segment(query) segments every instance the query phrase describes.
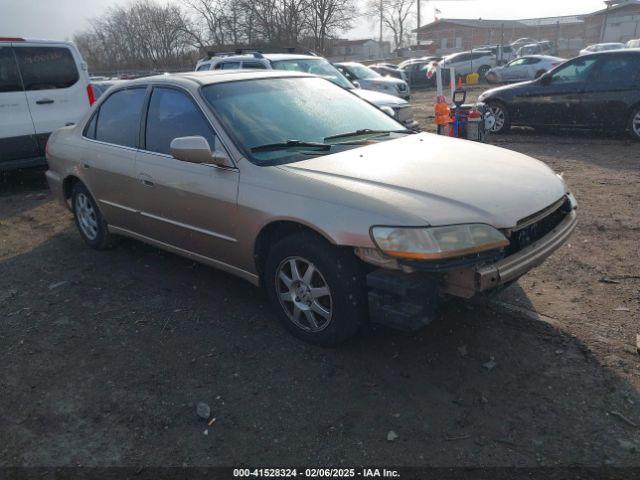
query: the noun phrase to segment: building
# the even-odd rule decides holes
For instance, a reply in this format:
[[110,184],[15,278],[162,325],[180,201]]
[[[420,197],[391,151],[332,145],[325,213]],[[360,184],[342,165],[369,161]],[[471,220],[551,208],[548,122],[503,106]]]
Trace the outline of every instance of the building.
[[533,38],[539,40],[548,40],[555,43],[560,54],[569,55],[574,54],[588,44],[604,42],[625,42],[631,39],[640,37],[640,0],[610,0],[605,2],[606,8],[589,14],[570,16],[512,20],[466,19],[451,19],[443,18],[413,30],[420,44],[430,42],[432,46],[432,53],[445,54],[458,51],[462,51],[489,44],[509,43],[521,38]]
[[385,41],[381,42],[371,39],[352,40],[342,39],[338,39],[333,41],[330,47],[330,53],[329,58],[333,61],[348,61],[352,60],[357,61],[365,60],[382,59],[389,57],[390,53],[390,42]]

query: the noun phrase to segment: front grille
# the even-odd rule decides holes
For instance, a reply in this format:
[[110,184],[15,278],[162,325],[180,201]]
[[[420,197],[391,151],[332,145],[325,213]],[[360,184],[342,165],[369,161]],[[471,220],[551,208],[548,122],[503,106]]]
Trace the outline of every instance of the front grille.
[[[519,251],[537,241],[549,233],[561,223],[571,211],[572,207],[568,196],[557,208],[539,220],[532,223],[528,223],[526,218],[517,223],[524,224],[525,226],[521,228],[517,228],[510,234],[510,244],[507,248],[507,255],[513,254]],[[549,210],[549,207],[542,211]]]

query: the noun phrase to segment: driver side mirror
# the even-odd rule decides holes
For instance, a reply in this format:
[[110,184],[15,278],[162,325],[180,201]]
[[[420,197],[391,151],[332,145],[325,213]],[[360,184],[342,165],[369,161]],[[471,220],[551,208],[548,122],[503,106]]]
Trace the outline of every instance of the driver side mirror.
[[355,87],[359,89],[360,87],[361,89],[361,87],[360,83],[356,80],[353,80],[352,82]]
[[200,136],[177,137],[170,142],[170,151],[172,156],[178,160],[191,163],[206,164],[213,164],[219,166],[230,166],[230,161],[226,154],[221,152],[212,152],[208,142],[204,137]]
[[544,73],[540,78],[540,83],[545,86],[546,86],[552,83],[552,75],[548,72],[546,73]]

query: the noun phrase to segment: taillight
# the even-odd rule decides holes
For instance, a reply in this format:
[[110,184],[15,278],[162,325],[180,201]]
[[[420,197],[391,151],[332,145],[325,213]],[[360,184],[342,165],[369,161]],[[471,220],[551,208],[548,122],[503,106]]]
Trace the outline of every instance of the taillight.
[[92,85],[90,84],[88,85],[87,86],[87,94],[90,106],[92,106],[95,102],[95,96]]
[[16,37],[0,37],[0,41],[9,42],[22,42],[26,40],[24,38]]

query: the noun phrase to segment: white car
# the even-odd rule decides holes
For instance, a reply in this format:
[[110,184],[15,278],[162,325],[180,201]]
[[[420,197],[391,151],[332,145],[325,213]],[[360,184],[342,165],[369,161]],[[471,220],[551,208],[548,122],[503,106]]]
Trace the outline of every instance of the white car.
[[494,67],[487,73],[486,78],[489,83],[501,83],[534,80],[553,68],[566,61],[558,57],[539,55],[532,55],[518,58],[503,66]]
[[407,82],[401,79],[388,76],[383,76],[370,68],[362,64],[354,62],[344,62],[342,63],[335,63],[334,66],[348,79],[353,83],[359,85],[362,89],[375,91],[400,97],[406,100],[410,99],[410,90]]
[[620,50],[626,48],[626,44],[615,42],[613,43],[604,43],[591,45],[581,50],[579,53],[580,56],[599,52],[615,50]]
[[357,87],[352,83],[334,66],[325,59],[321,57],[309,54],[281,53],[263,53],[255,51],[249,53],[227,54],[222,53],[212,54],[207,58],[199,61],[196,66],[196,71],[239,69],[269,69],[304,72],[322,77],[348,90],[393,116],[407,128],[415,130],[419,128],[418,122],[414,119],[411,108],[407,100],[389,94]]
[[[465,76],[472,73],[479,73],[480,79],[484,79],[489,70],[496,66],[496,57],[489,51],[468,51],[445,56],[439,64],[442,68],[454,68],[456,76]],[[433,63],[428,68],[427,75],[431,78],[434,76],[437,63]]]
[[0,37],[0,171],[42,165],[46,165],[45,146],[51,132],[66,125],[73,124],[80,120],[95,100],[86,65],[77,49],[72,43],[59,41],[27,40],[20,38]]

